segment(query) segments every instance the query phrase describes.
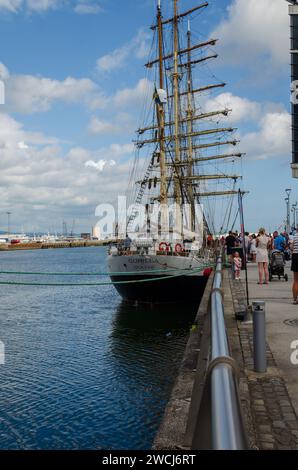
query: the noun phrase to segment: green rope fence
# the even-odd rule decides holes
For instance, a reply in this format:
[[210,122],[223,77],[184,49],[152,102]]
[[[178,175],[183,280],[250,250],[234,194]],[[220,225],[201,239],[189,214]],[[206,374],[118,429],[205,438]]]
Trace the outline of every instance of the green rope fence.
[[79,272],[81,273],[75,272],[25,272],[19,271],[0,271],[0,275],[28,275],[51,276],[98,276],[121,275],[126,275],[147,274],[151,274],[163,272],[166,270],[177,270],[177,268],[165,267],[163,269],[157,270],[140,271],[120,272],[93,272],[89,273]]
[[[79,286],[101,286],[123,284],[130,284],[139,283],[152,282],[175,278],[186,276],[189,276],[196,273],[202,272],[204,269],[214,267],[214,264],[207,264],[200,267],[201,268],[187,269],[182,272],[180,269],[179,274],[175,274],[167,276],[162,276],[153,278],[136,280],[122,281],[115,281],[92,283],[57,283],[33,282],[11,281],[0,281],[0,285],[7,285],[30,286],[54,286],[58,287]],[[92,273],[77,274],[69,273],[40,273],[18,272],[0,272],[0,274],[30,275],[47,275],[51,276],[62,275],[97,275]],[[140,271],[135,273],[100,273],[100,275],[112,275],[119,274],[117,275],[130,274],[148,274],[148,271]],[[164,269],[158,272],[165,271]],[[172,267],[176,271],[178,270]]]

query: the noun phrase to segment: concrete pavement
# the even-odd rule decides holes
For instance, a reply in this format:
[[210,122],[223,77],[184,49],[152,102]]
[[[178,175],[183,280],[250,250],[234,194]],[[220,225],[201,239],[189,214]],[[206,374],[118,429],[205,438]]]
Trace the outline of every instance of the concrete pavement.
[[[289,277],[289,281],[279,280],[275,276],[269,285],[257,285],[258,273],[256,264],[248,263],[248,277],[250,301],[255,300],[264,300],[266,303],[266,318],[267,340],[276,364],[286,383],[291,400],[298,416],[298,365],[291,364],[291,356],[294,350],[290,348],[293,341],[298,341],[298,305],[292,305],[292,284],[293,276],[290,270],[290,262],[287,262],[285,270]],[[241,277],[244,278],[244,272]]]

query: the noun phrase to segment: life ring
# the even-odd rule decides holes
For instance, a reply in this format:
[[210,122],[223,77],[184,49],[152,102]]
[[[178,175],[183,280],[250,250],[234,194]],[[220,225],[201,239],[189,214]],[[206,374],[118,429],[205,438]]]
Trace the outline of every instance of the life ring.
[[169,252],[170,248],[170,244],[165,242],[161,242],[159,245],[159,251],[164,252],[162,251]]
[[175,252],[178,253],[182,253],[184,250],[183,246],[179,243],[178,242],[175,246]]

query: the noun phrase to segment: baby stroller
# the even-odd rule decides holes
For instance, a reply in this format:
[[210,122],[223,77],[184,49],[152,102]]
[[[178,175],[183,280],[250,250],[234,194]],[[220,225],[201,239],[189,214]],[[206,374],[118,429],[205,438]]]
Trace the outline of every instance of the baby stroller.
[[275,250],[271,252],[269,262],[269,281],[272,281],[273,277],[274,276],[278,276],[279,281],[280,280],[282,276],[287,283],[288,279],[288,275],[285,272],[284,268],[285,264],[284,254],[280,251]]

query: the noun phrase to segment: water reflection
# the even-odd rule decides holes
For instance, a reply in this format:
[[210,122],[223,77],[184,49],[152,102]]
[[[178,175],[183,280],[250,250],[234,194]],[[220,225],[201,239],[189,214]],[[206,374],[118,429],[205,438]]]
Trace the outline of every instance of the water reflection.
[[[151,446],[182,357],[189,330],[196,312],[196,308],[183,310],[181,306],[135,307],[122,302],[112,285],[99,288],[81,286],[75,287],[25,287],[1,286],[0,331],[6,347],[6,363],[0,370],[0,449],[147,449]],[[52,252],[5,253],[0,259],[2,270],[47,272],[66,271],[68,265],[74,271],[94,272],[105,269],[105,253],[102,249],[82,249],[73,250],[59,250]]]
[[135,307],[123,302],[118,307],[114,320],[111,334],[110,351],[111,362],[117,371],[120,386],[126,391],[125,396],[127,401],[126,405],[133,407],[135,415],[135,422],[142,422],[140,428],[140,448],[144,448],[144,442],[152,442],[159,425],[168,399],[181,362],[190,327],[197,311],[197,306],[193,306],[186,310],[177,309],[173,306],[156,306],[152,308],[145,306]]
[[113,337],[120,335],[129,330],[131,334],[135,333],[135,336],[140,338],[142,335],[149,336],[154,332],[154,337],[158,336],[160,337],[169,332],[176,332],[187,329],[192,322],[196,314],[198,307],[196,304],[184,306],[179,304],[175,305],[153,305],[139,304],[137,307],[132,304],[122,301],[117,308],[117,312],[113,322]]

